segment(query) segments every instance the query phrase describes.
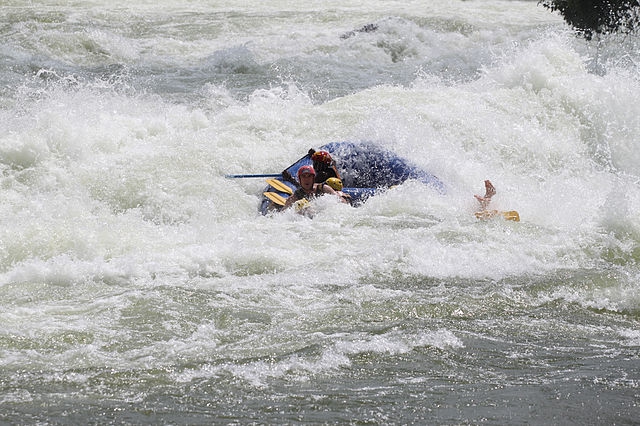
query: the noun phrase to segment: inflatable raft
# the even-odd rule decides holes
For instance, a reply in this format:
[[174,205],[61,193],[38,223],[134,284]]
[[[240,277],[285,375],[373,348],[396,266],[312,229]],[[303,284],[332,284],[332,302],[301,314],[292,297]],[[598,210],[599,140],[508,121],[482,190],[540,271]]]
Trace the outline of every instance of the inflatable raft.
[[[445,194],[444,184],[435,176],[413,165],[394,154],[372,144],[345,142],[334,142],[320,147],[319,150],[326,151],[331,154],[343,184],[342,192],[350,197],[353,205],[357,206],[377,192],[402,183],[410,179],[417,180],[424,183],[440,193]],[[310,149],[309,153],[284,170],[280,175],[273,175],[268,181],[269,185],[265,188],[259,209],[262,214],[279,211],[288,197],[298,188],[298,183],[295,178],[300,167],[312,164],[311,156],[314,151]]]

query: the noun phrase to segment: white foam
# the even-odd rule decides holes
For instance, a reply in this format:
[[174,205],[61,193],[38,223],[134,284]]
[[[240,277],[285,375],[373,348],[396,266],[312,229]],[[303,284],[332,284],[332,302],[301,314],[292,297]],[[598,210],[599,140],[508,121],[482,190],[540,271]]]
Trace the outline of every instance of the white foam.
[[[27,346],[3,352],[4,365],[119,368],[176,365],[175,380],[231,375],[261,387],[272,379],[293,376],[301,380],[348,366],[362,353],[386,359],[428,346],[454,351],[464,346],[463,338],[446,329],[379,333],[363,331],[349,320],[403,321],[429,297],[406,300],[431,284],[465,282],[482,289],[487,282],[523,282],[575,270],[607,275],[611,266],[622,270],[606,285],[584,288],[564,286],[540,296],[619,313],[638,311],[636,258],[640,201],[636,139],[640,132],[639,87],[633,52],[625,62],[606,62],[606,74],[594,74],[585,45],[567,34],[559,18],[528,2],[369,2],[348,6],[336,1],[322,3],[317,20],[303,3],[272,3],[228,2],[214,15],[204,5],[117,2],[121,9],[93,4],[97,28],[115,18],[114,28],[75,32],[83,20],[65,5],[55,5],[73,17],[59,27],[19,25],[35,32],[12,31],[4,49],[24,75],[17,85],[7,83],[0,106],[0,289],[3,293],[2,334],[26,339]],[[441,177],[447,188],[446,196],[415,182],[408,182],[353,208],[323,199],[313,220],[289,212],[265,218],[257,213],[264,180],[224,178],[229,173],[278,173],[314,147],[337,140],[371,140]],[[496,184],[495,208],[520,211],[521,222],[478,221],[472,216],[485,178]],[[339,35],[370,22],[380,23],[380,31],[342,39]],[[187,309],[205,298],[207,319],[195,320]],[[528,303],[538,307],[537,295],[524,292]],[[29,395],[17,392],[6,398],[28,401]],[[348,329],[344,335],[324,330],[333,327]],[[315,347],[309,335],[324,334]],[[52,345],[60,335],[68,339],[59,346]],[[237,11],[229,21],[223,10]],[[453,77],[448,69],[464,70]]]

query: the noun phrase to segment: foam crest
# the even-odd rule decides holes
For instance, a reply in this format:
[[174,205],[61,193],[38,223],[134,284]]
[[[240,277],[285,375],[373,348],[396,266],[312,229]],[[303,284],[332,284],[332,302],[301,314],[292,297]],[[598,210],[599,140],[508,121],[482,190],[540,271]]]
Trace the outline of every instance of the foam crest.
[[208,377],[218,377],[230,374],[237,378],[247,382],[254,387],[262,388],[269,387],[271,382],[284,378],[297,381],[308,381],[311,376],[326,374],[339,369],[351,366],[353,358],[360,356],[392,357],[406,353],[421,347],[435,347],[442,350],[455,350],[463,347],[462,342],[449,331],[443,330],[434,332],[424,332],[417,336],[405,336],[391,332],[381,335],[368,336],[363,334],[358,340],[342,339],[338,337],[336,342],[321,350],[320,352],[303,350],[291,355],[270,360],[251,361],[246,363],[224,363],[215,365],[211,364],[205,366],[199,370],[188,369],[176,375],[177,380],[187,382]]

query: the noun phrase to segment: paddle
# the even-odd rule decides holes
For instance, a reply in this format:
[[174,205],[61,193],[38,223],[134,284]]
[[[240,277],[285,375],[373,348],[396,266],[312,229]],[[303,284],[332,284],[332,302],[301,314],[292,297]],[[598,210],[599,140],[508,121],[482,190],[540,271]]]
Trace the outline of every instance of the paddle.
[[285,198],[278,194],[274,192],[270,192],[268,191],[263,193],[263,195],[270,199],[272,201],[276,204],[281,206],[285,206],[286,200]]
[[271,186],[277,190],[285,193],[290,195],[294,194],[291,188],[282,182],[276,179],[266,179],[266,182]]
[[519,222],[520,220],[519,213],[516,211],[503,211],[501,213],[505,220],[509,220]]
[[281,177],[297,186],[298,184],[291,176],[287,171],[291,167],[306,158],[310,158],[315,151],[316,150],[310,149],[308,153],[304,156],[285,169],[285,171],[281,173],[250,174],[229,174],[225,175],[225,178],[276,178]]
[[512,211],[485,210],[484,210],[475,213],[475,216],[479,219],[486,220],[494,217],[500,215],[506,220],[518,222],[520,221],[520,218],[518,212],[514,210]]
[[280,174],[276,174],[272,173],[270,174],[231,174],[225,175],[225,178],[274,178],[279,177],[282,175]]

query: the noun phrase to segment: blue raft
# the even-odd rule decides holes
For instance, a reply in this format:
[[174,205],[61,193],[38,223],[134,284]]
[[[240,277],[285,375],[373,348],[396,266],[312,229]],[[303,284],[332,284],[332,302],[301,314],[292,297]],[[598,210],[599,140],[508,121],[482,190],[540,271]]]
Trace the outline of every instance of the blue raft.
[[[401,184],[410,179],[416,180],[430,186],[440,193],[445,194],[444,184],[435,176],[410,164],[405,160],[390,152],[368,143],[334,142],[320,147],[319,149],[329,152],[336,163],[337,168],[344,186],[342,191],[351,196],[354,205],[360,204],[380,190]],[[286,186],[292,191],[297,190],[297,183],[293,177],[297,176],[298,169],[303,166],[312,164],[311,154],[307,154],[283,171],[282,175],[274,178]],[[265,190],[260,206],[260,213],[265,214],[278,210],[282,208],[272,201],[274,196],[286,199],[289,195],[270,184]]]

